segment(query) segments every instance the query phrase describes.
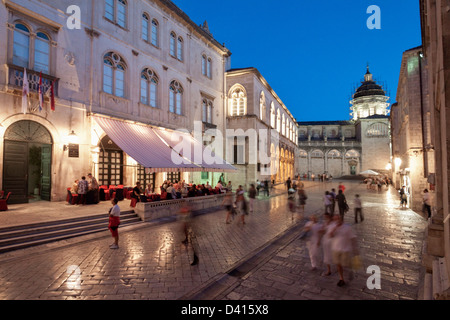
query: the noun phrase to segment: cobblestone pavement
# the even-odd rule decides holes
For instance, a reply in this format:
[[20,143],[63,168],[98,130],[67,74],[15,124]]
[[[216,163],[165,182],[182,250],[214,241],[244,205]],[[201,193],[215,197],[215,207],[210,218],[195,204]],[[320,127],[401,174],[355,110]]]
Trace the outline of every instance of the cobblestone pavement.
[[[179,222],[161,223],[145,223],[120,229],[120,248],[116,250],[109,249],[112,239],[108,231],[99,234],[77,238],[0,255],[0,299],[5,300],[87,300],[172,300],[185,298],[229,271],[289,229],[300,225],[288,211],[286,196],[281,195],[269,198],[263,197],[257,200],[254,212],[247,216],[245,225],[239,224],[237,220],[230,224],[225,223],[225,210],[219,210],[194,217],[194,228],[199,251],[200,263],[194,267],[190,265],[192,255],[189,248],[181,243],[184,237]],[[378,265],[381,269],[381,290],[369,290],[366,286],[367,273],[359,270],[350,284],[342,288],[336,287],[337,275],[322,276],[320,271],[309,271],[309,261],[304,240],[296,238],[245,275],[215,298],[224,300],[267,299],[417,299],[420,284],[422,243],[426,221],[416,213],[408,210],[399,210],[396,196],[387,191],[380,192],[365,190],[363,186],[354,182],[347,182],[347,199],[351,199],[354,193],[359,192],[364,203],[365,221],[355,226],[365,266]],[[308,202],[306,212],[310,214],[322,211],[322,193],[326,190],[337,186],[337,182],[329,183],[307,183]],[[352,217],[349,213],[346,219],[351,223]]]
[[[345,279],[354,278],[343,287],[338,287],[337,283],[339,279],[336,268],[329,277],[325,275],[326,267],[319,268],[315,271],[311,271],[311,266],[305,240],[297,238],[270,259],[269,261],[247,275],[235,286],[222,295],[221,299],[242,300],[334,300],[338,299],[353,300],[420,300],[424,271],[421,265],[421,255],[425,229],[427,222],[421,215],[409,210],[399,209],[399,200],[394,190],[384,191],[367,190],[364,185],[353,185],[351,189],[345,192],[347,200],[351,206],[355,193],[359,193],[363,202],[365,220],[361,223],[355,224],[353,210],[345,215],[345,222],[352,225],[358,237],[359,248],[363,263],[363,267],[355,273],[348,269],[345,273]],[[367,283],[372,272],[366,274],[368,267],[374,265],[380,268],[380,289],[369,289]],[[369,282],[374,285],[372,277]]]

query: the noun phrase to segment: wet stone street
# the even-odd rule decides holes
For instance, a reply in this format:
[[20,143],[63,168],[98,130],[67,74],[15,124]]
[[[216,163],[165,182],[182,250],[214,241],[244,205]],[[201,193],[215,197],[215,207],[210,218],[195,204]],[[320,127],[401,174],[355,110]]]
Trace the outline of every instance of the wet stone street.
[[[338,276],[334,266],[332,275],[324,276],[324,265],[312,272],[305,239],[299,238],[301,228],[310,214],[323,214],[322,196],[325,190],[337,187],[337,181],[332,183],[306,182],[308,198],[304,216],[290,213],[287,208],[287,197],[282,190],[275,196],[258,198],[255,204],[255,210],[246,217],[246,224],[240,224],[237,218],[230,224],[225,224],[226,212],[222,209],[203,213],[194,218],[195,244],[199,254],[200,264],[191,267],[192,250],[182,243],[183,237],[180,223],[176,221],[161,223],[144,223],[134,226],[120,228],[119,250],[108,249],[113,240],[107,230],[98,234],[22,250],[9,254],[0,255],[0,300],[175,300],[179,299],[232,300],[413,300],[419,299],[424,270],[421,264],[421,254],[427,221],[419,214],[409,210],[399,208],[399,200],[394,190],[366,190],[363,184],[345,180],[347,198],[351,208],[344,220],[354,228],[357,236],[363,267],[355,272],[352,279],[343,287],[337,287]],[[361,195],[365,219],[362,223],[355,224],[352,205],[355,192]],[[379,267],[381,289],[368,289],[367,279],[372,275],[366,272],[369,266]],[[350,274],[347,270],[344,277],[349,278]]]

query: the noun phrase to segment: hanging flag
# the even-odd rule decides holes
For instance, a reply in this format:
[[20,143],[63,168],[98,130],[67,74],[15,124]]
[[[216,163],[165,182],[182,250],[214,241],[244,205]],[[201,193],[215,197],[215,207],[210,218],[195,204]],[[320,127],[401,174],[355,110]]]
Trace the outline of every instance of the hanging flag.
[[28,109],[28,105],[29,89],[29,85],[27,73],[26,68],[24,68],[23,84],[22,101],[22,110],[23,114],[26,114]]
[[44,95],[43,91],[42,80],[42,71],[40,74],[39,87],[38,86],[39,101],[39,112],[41,112],[43,108]]
[[51,82],[50,93],[50,100],[51,110],[54,111],[55,111],[55,103],[54,86],[54,81]]

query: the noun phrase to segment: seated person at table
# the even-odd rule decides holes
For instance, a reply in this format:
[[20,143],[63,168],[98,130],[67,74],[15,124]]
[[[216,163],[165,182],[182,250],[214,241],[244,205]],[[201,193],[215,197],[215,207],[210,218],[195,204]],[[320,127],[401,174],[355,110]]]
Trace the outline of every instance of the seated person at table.
[[167,196],[167,200],[172,199],[173,199],[172,193],[173,189],[173,187],[171,183],[169,183],[167,189],[166,187]]
[[137,182],[135,187],[133,188],[133,192],[131,194],[131,198],[135,198],[139,203],[139,201],[146,202],[146,200],[145,196],[141,196],[141,186],[140,182]]
[[154,191],[150,184],[146,186],[148,187],[146,188],[144,193],[147,197],[155,193],[154,192]]

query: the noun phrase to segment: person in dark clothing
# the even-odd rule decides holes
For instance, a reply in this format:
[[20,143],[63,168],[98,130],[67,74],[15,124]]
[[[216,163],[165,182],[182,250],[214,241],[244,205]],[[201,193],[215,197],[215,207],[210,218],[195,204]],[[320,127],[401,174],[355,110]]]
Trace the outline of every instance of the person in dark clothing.
[[336,195],[336,200],[338,205],[340,217],[341,215],[342,219],[346,211],[348,211],[348,207],[347,203],[343,190],[339,190],[337,197]]

